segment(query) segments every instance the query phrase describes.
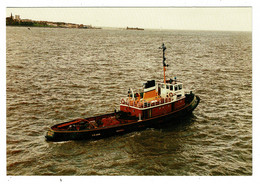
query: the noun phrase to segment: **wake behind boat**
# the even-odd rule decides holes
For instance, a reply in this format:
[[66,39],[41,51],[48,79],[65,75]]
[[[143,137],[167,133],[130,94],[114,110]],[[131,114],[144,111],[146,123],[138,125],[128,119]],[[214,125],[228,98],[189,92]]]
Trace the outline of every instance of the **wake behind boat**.
[[166,48],[164,44],[162,44],[163,56],[163,63],[164,81],[156,84],[155,80],[150,80],[145,83],[141,92],[136,92],[132,89],[128,89],[127,97],[121,99],[120,106],[120,111],[93,117],[78,119],[52,126],[45,136],[47,141],[60,141],[73,140],[92,139],[108,137],[110,136],[127,133],[140,130],[151,127],[171,121],[174,123],[174,120],[181,117],[184,117],[192,112],[196,108],[200,101],[200,98],[192,93],[192,90],[185,94],[184,88],[182,83],[176,79],[172,79],[166,80],[166,76],[165,73],[168,66],[165,62],[165,52]]

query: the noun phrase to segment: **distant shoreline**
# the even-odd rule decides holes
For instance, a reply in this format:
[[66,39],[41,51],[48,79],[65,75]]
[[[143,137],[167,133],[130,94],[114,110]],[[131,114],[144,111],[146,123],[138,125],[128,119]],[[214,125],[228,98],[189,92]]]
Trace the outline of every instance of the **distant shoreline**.
[[44,21],[39,21],[28,19],[22,19],[21,20],[20,15],[15,15],[15,18],[11,13],[10,17],[6,17],[6,26],[10,26],[25,27],[43,27],[60,28],[68,28],[85,29],[101,29],[103,28],[96,27],[92,27],[92,25],[87,25],[71,23],[60,22]]
[[135,27],[137,28],[135,28],[127,27],[126,30],[145,30],[142,28]]
[[32,27],[39,28],[55,28],[60,29],[58,28],[67,29],[103,29],[98,27],[98,28],[93,27],[95,28],[91,27],[93,28],[77,28],[63,27],[49,26],[35,26],[29,25],[31,26],[19,25],[6,25],[6,27],[17,27],[32,28]]

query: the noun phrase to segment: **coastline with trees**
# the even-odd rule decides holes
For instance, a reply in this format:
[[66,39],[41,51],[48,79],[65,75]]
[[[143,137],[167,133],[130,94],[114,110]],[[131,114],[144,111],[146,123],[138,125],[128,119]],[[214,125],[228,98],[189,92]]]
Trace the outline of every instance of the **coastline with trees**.
[[102,28],[93,27],[90,25],[77,24],[71,23],[59,22],[43,21],[39,21],[28,19],[22,19],[21,20],[20,15],[17,15],[13,16],[11,12],[11,14],[10,17],[6,17],[6,26],[16,26],[33,27],[42,27],[59,28],[74,28],[91,29],[100,29]]

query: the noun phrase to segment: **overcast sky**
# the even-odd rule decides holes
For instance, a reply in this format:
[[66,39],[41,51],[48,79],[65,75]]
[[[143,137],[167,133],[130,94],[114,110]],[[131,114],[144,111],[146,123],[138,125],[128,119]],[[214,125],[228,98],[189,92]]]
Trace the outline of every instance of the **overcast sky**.
[[225,8],[221,7],[213,8],[184,8],[178,8],[6,8],[6,16],[10,16],[11,12],[14,15],[20,15],[21,19],[25,19],[55,21],[82,24],[95,26],[114,27],[136,27],[158,29],[167,29],[190,30],[213,30],[236,31],[252,31],[252,10],[250,7],[232,8]]

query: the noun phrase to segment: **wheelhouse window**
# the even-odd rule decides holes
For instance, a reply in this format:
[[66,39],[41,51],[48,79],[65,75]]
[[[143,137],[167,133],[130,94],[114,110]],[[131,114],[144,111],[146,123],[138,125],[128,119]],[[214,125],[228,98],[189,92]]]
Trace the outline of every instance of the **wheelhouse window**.
[[173,87],[174,86],[170,85],[170,90],[173,91]]
[[161,87],[164,88],[165,88],[165,85],[163,83]]
[[166,89],[169,89],[169,85],[166,85]]
[[179,88],[180,91],[182,89],[182,85],[180,83]]
[[176,84],[175,86],[175,91],[179,90],[178,89],[178,86]]

